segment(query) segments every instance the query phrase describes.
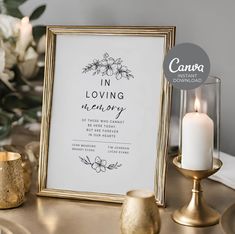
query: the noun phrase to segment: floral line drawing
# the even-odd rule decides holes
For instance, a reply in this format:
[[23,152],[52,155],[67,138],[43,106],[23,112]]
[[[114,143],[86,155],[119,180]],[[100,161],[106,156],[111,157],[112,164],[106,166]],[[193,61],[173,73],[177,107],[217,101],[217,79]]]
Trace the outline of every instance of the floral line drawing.
[[83,67],[82,73],[93,72],[92,75],[95,76],[93,75],[112,76],[116,76],[114,77],[118,80],[122,80],[120,79],[125,78],[129,80],[130,78],[134,78],[133,74],[131,72],[127,67],[122,64],[124,62],[120,59],[122,58],[115,59],[111,57],[110,57],[108,53],[106,53],[103,55],[103,59],[99,60],[98,59],[94,59],[92,63],[88,64],[84,69]]
[[85,164],[86,165],[90,165],[92,169],[96,171],[96,173],[105,172],[108,170],[118,169],[118,168],[122,166],[122,164],[120,164],[117,162],[114,164],[107,164],[107,161],[102,159],[98,156],[96,157],[94,162],[91,162],[89,157],[88,156],[84,157],[81,157],[80,155],[81,162]]

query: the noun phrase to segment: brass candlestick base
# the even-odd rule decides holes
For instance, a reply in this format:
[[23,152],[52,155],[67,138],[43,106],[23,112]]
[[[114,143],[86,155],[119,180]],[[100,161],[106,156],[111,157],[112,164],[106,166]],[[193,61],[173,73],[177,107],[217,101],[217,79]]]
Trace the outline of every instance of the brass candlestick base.
[[189,204],[174,212],[172,217],[174,221],[180,224],[188,226],[198,227],[202,227],[214,225],[219,222],[220,214],[216,211],[209,207],[206,203],[203,197],[203,194],[200,182],[201,180],[210,176],[219,170],[222,166],[222,162],[218,159],[214,158],[213,161],[213,165],[212,169],[204,170],[191,170],[185,169],[181,167],[181,158],[182,157],[178,156],[173,159],[173,163],[179,172],[186,177],[193,179],[193,183],[192,196]]

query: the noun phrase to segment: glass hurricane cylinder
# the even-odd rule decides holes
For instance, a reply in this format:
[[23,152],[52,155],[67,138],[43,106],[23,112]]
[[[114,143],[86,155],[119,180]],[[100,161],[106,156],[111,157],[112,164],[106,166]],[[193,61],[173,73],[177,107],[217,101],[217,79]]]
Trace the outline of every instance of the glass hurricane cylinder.
[[191,170],[206,170],[211,168],[213,157],[219,158],[220,148],[220,103],[221,83],[220,78],[209,76],[207,80],[198,88],[190,90],[181,90],[181,95],[180,127],[180,133],[179,152],[182,157],[182,167]]

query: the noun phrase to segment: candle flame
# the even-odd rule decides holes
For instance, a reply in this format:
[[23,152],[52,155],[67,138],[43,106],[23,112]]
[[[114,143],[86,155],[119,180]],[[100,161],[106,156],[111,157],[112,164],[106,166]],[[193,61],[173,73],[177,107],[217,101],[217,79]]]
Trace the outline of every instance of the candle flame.
[[194,105],[194,108],[196,112],[199,112],[200,108],[200,102],[198,98],[196,97]]
[[26,16],[22,18],[21,21],[22,24],[28,24],[29,22],[29,17]]

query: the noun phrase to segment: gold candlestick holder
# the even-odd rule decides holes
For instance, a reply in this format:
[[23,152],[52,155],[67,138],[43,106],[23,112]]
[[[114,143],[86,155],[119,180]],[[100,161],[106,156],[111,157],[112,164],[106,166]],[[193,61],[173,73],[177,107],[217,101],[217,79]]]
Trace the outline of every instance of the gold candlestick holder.
[[220,214],[216,211],[207,205],[203,197],[203,192],[201,186],[201,180],[210,176],[218,171],[222,167],[222,163],[219,159],[213,158],[213,165],[212,169],[204,170],[190,170],[182,168],[181,163],[181,156],[178,156],[173,159],[173,164],[182,175],[193,180],[193,186],[191,199],[189,203],[180,209],[175,211],[172,216],[173,220],[178,223],[183,225],[197,227],[202,227],[214,225],[219,222]]

